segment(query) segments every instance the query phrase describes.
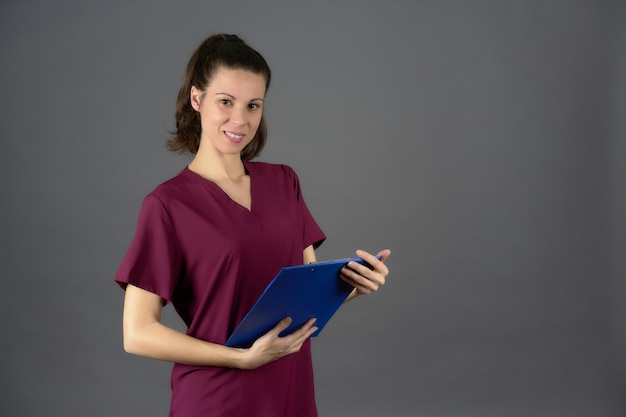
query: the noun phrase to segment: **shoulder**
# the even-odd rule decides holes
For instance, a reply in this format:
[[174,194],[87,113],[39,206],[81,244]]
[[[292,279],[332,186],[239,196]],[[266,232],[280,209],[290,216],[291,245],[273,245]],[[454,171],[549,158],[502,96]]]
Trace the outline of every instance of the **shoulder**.
[[276,164],[261,162],[245,162],[247,167],[255,185],[255,189],[276,197],[279,195],[287,196],[290,200],[294,199],[300,201],[302,193],[300,181],[294,169],[288,165],[282,164]]
[[260,174],[272,174],[277,175],[293,173],[295,174],[295,171],[290,166],[283,164],[272,163],[256,161],[246,161],[245,164],[248,169]]
[[191,194],[190,192],[194,185],[193,177],[189,173],[187,168],[185,168],[173,177],[156,186],[144,199],[148,201],[157,201],[166,206],[173,201],[179,200]]
[[263,162],[256,162],[246,161],[246,168],[250,171],[251,175],[255,175],[272,180],[278,180],[283,179],[291,181],[297,181],[298,179],[297,175],[294,169],[288,165]]

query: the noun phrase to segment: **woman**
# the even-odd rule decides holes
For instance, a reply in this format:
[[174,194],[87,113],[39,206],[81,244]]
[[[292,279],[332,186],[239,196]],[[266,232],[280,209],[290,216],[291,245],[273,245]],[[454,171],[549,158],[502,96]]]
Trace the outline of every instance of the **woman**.
[[[193,55],[188,65],[184,84],[179,93],[176,113],[177,133],[169,142],[170,150],[187,151],[195,155],[191,163],[175,177],[160,185],[145,198],[140,212],[137,230],[115,279],[126,290],[123,317],[124,348],[128,352],[147,357],[173,362],[171,416],[268,416],[316,416],[309,337],[316,329],[313,319],[288,336],[279,337],[280,332],[290,324],[288,317],[246,349],[225,347],[224,342],[281,267],[316,261],[314,250],[326,238],[305,206],[296,173],[287,166],[253,162],[265,143],[266,131],[263,115],[264,97],[271,80],[271,72],[262,56],[235,35],[214,35],[203,42]],[[348,299],[375,291],[384,283],[388,270],[383,262],[391,254],[388,249],[373,255],[359,250],[356,254],[372,265],[372,270],[353,262],[342,270],[341,277],[356,288]],[[170,301],[189,329],[185,335],[160,323],[161,308]]]

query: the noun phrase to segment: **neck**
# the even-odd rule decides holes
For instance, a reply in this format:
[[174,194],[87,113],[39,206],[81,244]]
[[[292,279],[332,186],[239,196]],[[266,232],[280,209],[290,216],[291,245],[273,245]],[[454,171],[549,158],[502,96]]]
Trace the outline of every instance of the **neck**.
[[188,168],[194,172],[210,180],[217,181],[228,180],[233,181],[237,181],[246,175],[245,168],[241,159],[240,155],[208,155],[207,153],[199,151],[193,159]]

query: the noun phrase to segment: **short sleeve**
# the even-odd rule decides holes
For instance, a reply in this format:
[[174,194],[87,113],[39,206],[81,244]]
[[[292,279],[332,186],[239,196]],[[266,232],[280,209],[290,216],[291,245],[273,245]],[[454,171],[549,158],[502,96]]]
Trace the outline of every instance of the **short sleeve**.
[[141,208],[135,234],[116,275],[115,279],[121,287],[125,289],[128,283],[156,294],[163,298],[167,302],[171,302],[175,287],[181,272],[182,257],[176,239],[170,216],[160,200],[155,195],[148,195],[144,200]]
[[302,220],[302,236],[304,244],[303,250],[304,249],[312,244],[314,248],[318,248],[323,243],[326,238],[324,233],[310,212],[305,202],[298,177],[293,169],[289,168],[288,172],[292,180],[298,203],[298,205]]

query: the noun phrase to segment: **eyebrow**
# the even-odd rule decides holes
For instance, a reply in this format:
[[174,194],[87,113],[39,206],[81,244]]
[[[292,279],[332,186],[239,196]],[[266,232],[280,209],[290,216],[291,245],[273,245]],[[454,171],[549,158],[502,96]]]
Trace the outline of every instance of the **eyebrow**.
[[[228,96],[233,99],[236,100],[236,97],[231,94],[223,92],[219,93],[215,93],[216,97],[218,95],[224,95]],[[264,98],[254,98],[250,100],[250,102],[255,101],[264,101]]]

